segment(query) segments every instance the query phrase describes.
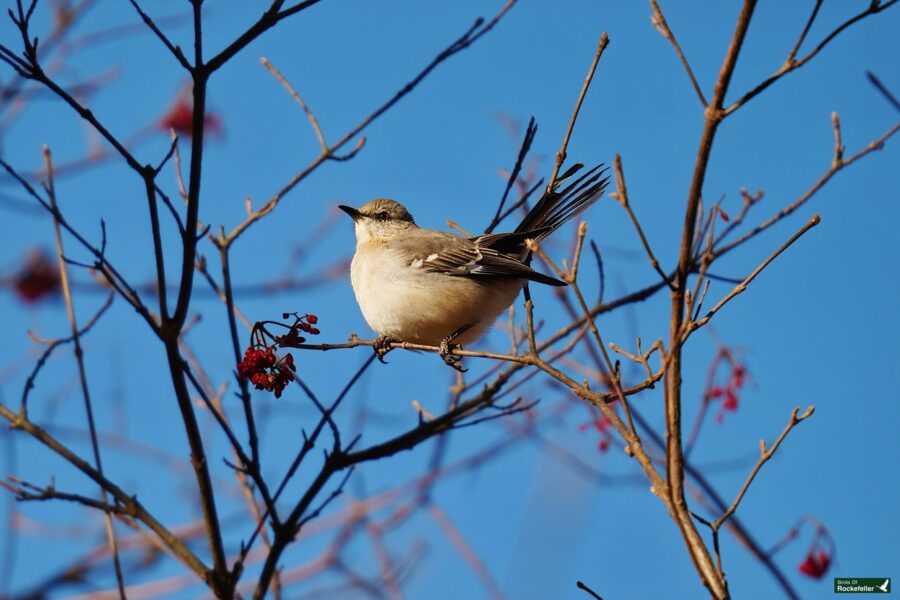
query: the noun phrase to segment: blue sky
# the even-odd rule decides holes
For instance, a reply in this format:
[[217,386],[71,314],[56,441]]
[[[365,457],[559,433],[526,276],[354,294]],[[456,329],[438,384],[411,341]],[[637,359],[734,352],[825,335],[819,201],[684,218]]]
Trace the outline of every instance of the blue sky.
[[[301,278],[353,252],[352,228],[342,221],[312,248],[303,242],[338,204],[359,205],[375,197],[390,196],[406,204],[421,226],[443,228],[448,216],[472,232],[484,229],[504,188],[497,169],[511,167],[519,146],[497,115],[524,123],[533,114],[540,125],[533,153],[546,177],[602,30],[611,37],[568,149],[570,160],[610,163],[621,153],[633,205],[663,266],[673,267],[704,113],[671,47],[651,26],[647,3],[603,2],[522,2],[485,38],[439,67],[421,86],[366,130],[367,145],[351,162],[327,164],[286,197],[275,212],[243,235],[232,256],[236,284],[249,285],[281,276],[298,246],[305,250]],[[900,486],[889,465],[898,459],[900,320],[895,233],[898,216],[898,141],[840,173],[799,212],[722,260],[716,272],[737,278],[747,274],[816,212],[823,220],[712,321],[719,340],[741,350],[754,378],[737,413],[706,427],[695,454],[697,465],[744,457],[738,467],[711,472],[710,481],[730,500],[741,486],[759,439],[773,440],[795,406],[816,405],[815,416],[798,427],[758,478],[737,514],[765,547],[776,542],[805,513],[826,523],[837,543],[835,577],[897,575]],[[394,93],[479,16],[491,16],[501,3],[323,2],[266,34],[221,70],[210,83],[210,106],[224,121],[225,139],[207,144],[200,220],[229,229],[242,220],[247,195],[258,205],[315,157],[318,145],[303,114],[258,61],[264,55],[284,73],[315,111],[329,141],[337,139]],[[676,528],[646,486],[588,480],[528,441],[512,448],[475,473],[440,483],[435,496],[511,598],[586,598],[574,584],[581,578],[606,597],[704,597]],[[847,154],[854,153],[897,121],[897,113],[864,78],[872,70],[897,94],[899,9],[894,8],[851,27],[805,67],[787,76],[725,121],[716,140],[703,195],[736,214],[742,188],[766,190],[748,223],[758,223],[807,190],[829,167],[833,145],[830,113],[840,112]],[[186,452],[161,350],[132,311],[119,301],[86,340],[87,363],[101,432],[117,433],[184,459]],[[123,139],[159,118],[186,79],[158,40],[143,31],[73,53],[59,79],[67,84],[112,70],[113,80],[89,100],[93,111]],[[117,160],[58,181],[59,204],[76,226],[97,240],[101,216],[107,224],[109,254],[134,282],[150,282],[154,272],[142,183]],[[363,428],[363,443],[373,443],[414,425],[411,399],[439,411],[452,376],[436,356],[394,353],[387,366],[374,364],[346,403],[341,422],[350,429],[363,406],[374,415]],[[404,589],[410,598],[481,598],[485,590],[427,517],[416,517],[390,540],[390,550],[403,558],[422,539],[427,549]],[[85,155],[89,135],[76,115],[48,97],[40,97],[3,133],[2,158],[25,171],[41,165],[41,144],[49,143],[59,164]],[[347,276],[310,291],[238,297],[239,308],[252,320],[276,318],[285,310],[317,313],[323,341],[341,342],[352,332],[371,335],[356,306]],[[13,578],[0,592],[22,590],[91,545],[62,536],[73,523],[92,526],[90,542],[97,543],[102,520],[79,509],[30,504],[23,514],[54,529],[46,538],[20,536]],[[755,15],[728,94],[732,100],[778,68],[802,28],[812,3],[762,3]],[[56,338],[68,330],[61,302],[26,308],[4,287],[0,301],[8,341],[0,349],[0,401],[15,407],[35,354],[25,330]],[[735,2],[663,3],[666,14],[708,97],[734,26]],[[605,198],[587,213],[591,236],[604,251],[607,291],[612,297],[656,281],[633,229],[617,203]],[[186,495],[193,479],[110,444],[103,446],[107,469],[171,524],[187,522],[199,512]],[[32,415],[82,450],[84,421],[70,351],[50,361],[34,392]],[[266,418],[262,450],[274,475],[290,461],[300,428],[316,416],[295,386],[279,402],[257,395]],[[204,316],[187,337],[216,382],[229,382],[232,362],[223,307],[198,282],[192,310]],[[89,483],[22,435],[5,436],[3,472],[92,494]],[[667,336],[669,298],[663,295],[598,319],[604,338],[623,346]],[[52,223],[40,212],[9,209],[0,217],[0,264],[9,276],[30,246],[52,247]],[[638,472],[619,450],[597,454],[593,437],[576,429],[588,412],[578,408],[542,432],[609,475]],[[297,356],[301,375],[323,398],[332,397],[369,353],[358,350]],[[430,455],[428,446],[358,469],[347,493],[373,493],[420,474]],[[764,569],[726,534],[722,552],[734,596],[778,597],[778,589]],[[222,2],[209,5],[205,42],[211,52],[222,47],[257,17],[257,3]],[[685,413],[694,416],[716,345],[701,331],[685,349]],[[795,572],[809,540],[809,531],[776,558],[802,597],[830,596],[831,578],[811,582]],[[127,3],[101,3],[75,29],[76,36],[137,20]],[[454,431],[447,446],[452,460],[503,436],[502,423]],[[826,2],[808,40],[815,43],[867,2]],[[536,290],[537,314],[551,326],[565,319],[549,291]],[[223,438],[210,436],[210,453],[224,489],[231,485]],[[155,133],[135,149],[141,160],[158,162],[167,149],[167,136]],[[545,411],[570,400],[561,391],[538,381],[530,389]],[[634,404],[658,427],[662,424],[661,391],[642,394]],[[98,308],[103,295],[86,291],[75,299],[81,321]],[[369,545],[359,543],[346,550],[361,569],[374,567]],[[177,43],[190,47],[190,26],[178,18],[165,29]],[[315,538],[286,555],[291,562],[313,557],[323,543]],[[27,197],[4,175],[0,194],[27,203]],[[182,4],[155,3],[153,16],[178,15]],[[482,346],[505,349],[506,333],[496,330]],[[16,47],[13,30],[3,22],[0,39]],[[731,286],[714,283],[709,298],[717,301]],[[222,512],[237,512],[240,500],[228,495]],[[152,573],[159,578],[181,572],[170,565]],[[174,228],[166,237],[174,273]],[[569,250],[563,241],[548,250],[557,258]],[[584,287],[595,295],[597,278],[588,273]],[[200,250],[215,265],[215,250],[207,243]],[[477,361],[469,365],[474,376],[491,365]],[[67,239],[72,258],[89,258]],[[48,26],[43,7],[35,19],[39,28]],[[168,171],[162,182],[174,193],[174,176]]]

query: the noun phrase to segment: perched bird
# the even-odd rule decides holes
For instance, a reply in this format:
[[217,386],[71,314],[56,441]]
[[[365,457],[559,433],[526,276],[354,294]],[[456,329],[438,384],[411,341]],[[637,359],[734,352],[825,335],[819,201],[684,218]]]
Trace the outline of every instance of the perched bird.
[[355,222],[356,249],[351,266],[351,282],[358,304],[368,325],[381,336],[374,345],[380,360],[394,341],[439,345],[445,362],[457,368],[458,356],[453,356],[451,346],[475,342],[511,304],[527,280],[561,287],[567,283],[536,271],[529,266],[530,253],[525,244],[526,239],[542,240],[597,200],[609,184],[602,164],[574,177],[584,165],[576,164],[565,172],[535,205],[513,232],[485,234],[469,238],[417,226],[408,210],[395,200],[381,198],[373,200],[356,209],[345,205],[340,206]]

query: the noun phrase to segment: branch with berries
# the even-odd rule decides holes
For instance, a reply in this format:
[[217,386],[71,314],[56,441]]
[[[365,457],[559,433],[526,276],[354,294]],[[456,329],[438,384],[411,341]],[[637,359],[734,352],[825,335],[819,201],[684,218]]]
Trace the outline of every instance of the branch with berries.
[[[279,347],[297,347],[307,341],[301,332],[311,335],[317,335],[321,332],[315,325],[319,321],[315,314],[286,313],[281,316],[285,319],[294,318],[291,324],[274,321],[262,321],[255,324],[251,333],[251,341],[244,354],[243,360],[238,363],[237,372],[240,377],[247,379],[258,389],[273,392],[276,398],[280,397],[288,383],[293,380],[296,367],[292,353],[287,353],[279,358],[276,353]],[[266,326],[283,328],[288,331],[282,335],[273,334]]]

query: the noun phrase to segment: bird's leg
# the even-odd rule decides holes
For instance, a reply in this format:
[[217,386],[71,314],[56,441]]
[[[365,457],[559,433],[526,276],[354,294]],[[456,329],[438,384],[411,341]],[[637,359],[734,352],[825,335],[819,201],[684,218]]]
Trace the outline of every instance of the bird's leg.
[[461,345],[452,343],[456,338],[470,328],[469,324],[458,329],[450,335],[442,339],[439,346],[441,357],[447,365],[461,372],[468,371],[460,365],[461,357],[453,354],[453,350],[457,349],[461,349]]
[[384,360],[384,356],[392,349],[392,345],[396,340],[387,335],[383,335],[374,340],[372,346],[375,353],[379,361],[384,364],[388,363]]

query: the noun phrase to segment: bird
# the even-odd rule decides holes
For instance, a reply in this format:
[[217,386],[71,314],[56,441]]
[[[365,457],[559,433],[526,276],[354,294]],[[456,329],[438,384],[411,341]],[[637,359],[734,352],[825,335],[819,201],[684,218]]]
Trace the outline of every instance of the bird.
[[566,286],[566,282],[534,270],[530,265],[531,254],[525,240],[541,241],[592,204],[602,195],[609,182],[605,166],[600,164],[575,177],[585,165],[578,163],[567,169],[539,199],[514,231],[466,237],[443,231],[419,227],[406,207],[391,198],[377,198],[357,208],[345,205],[338,206],[354,220],[356,247],[350,270],[352,287],[359,307],[368,325],[381,336],[372,344],[380,361],[395,341],[439,346],[441,356],[448,365],[463,371],[458,364],[460,359],[452,350],[477,341],[512,303],[528,281],[554,286]]

